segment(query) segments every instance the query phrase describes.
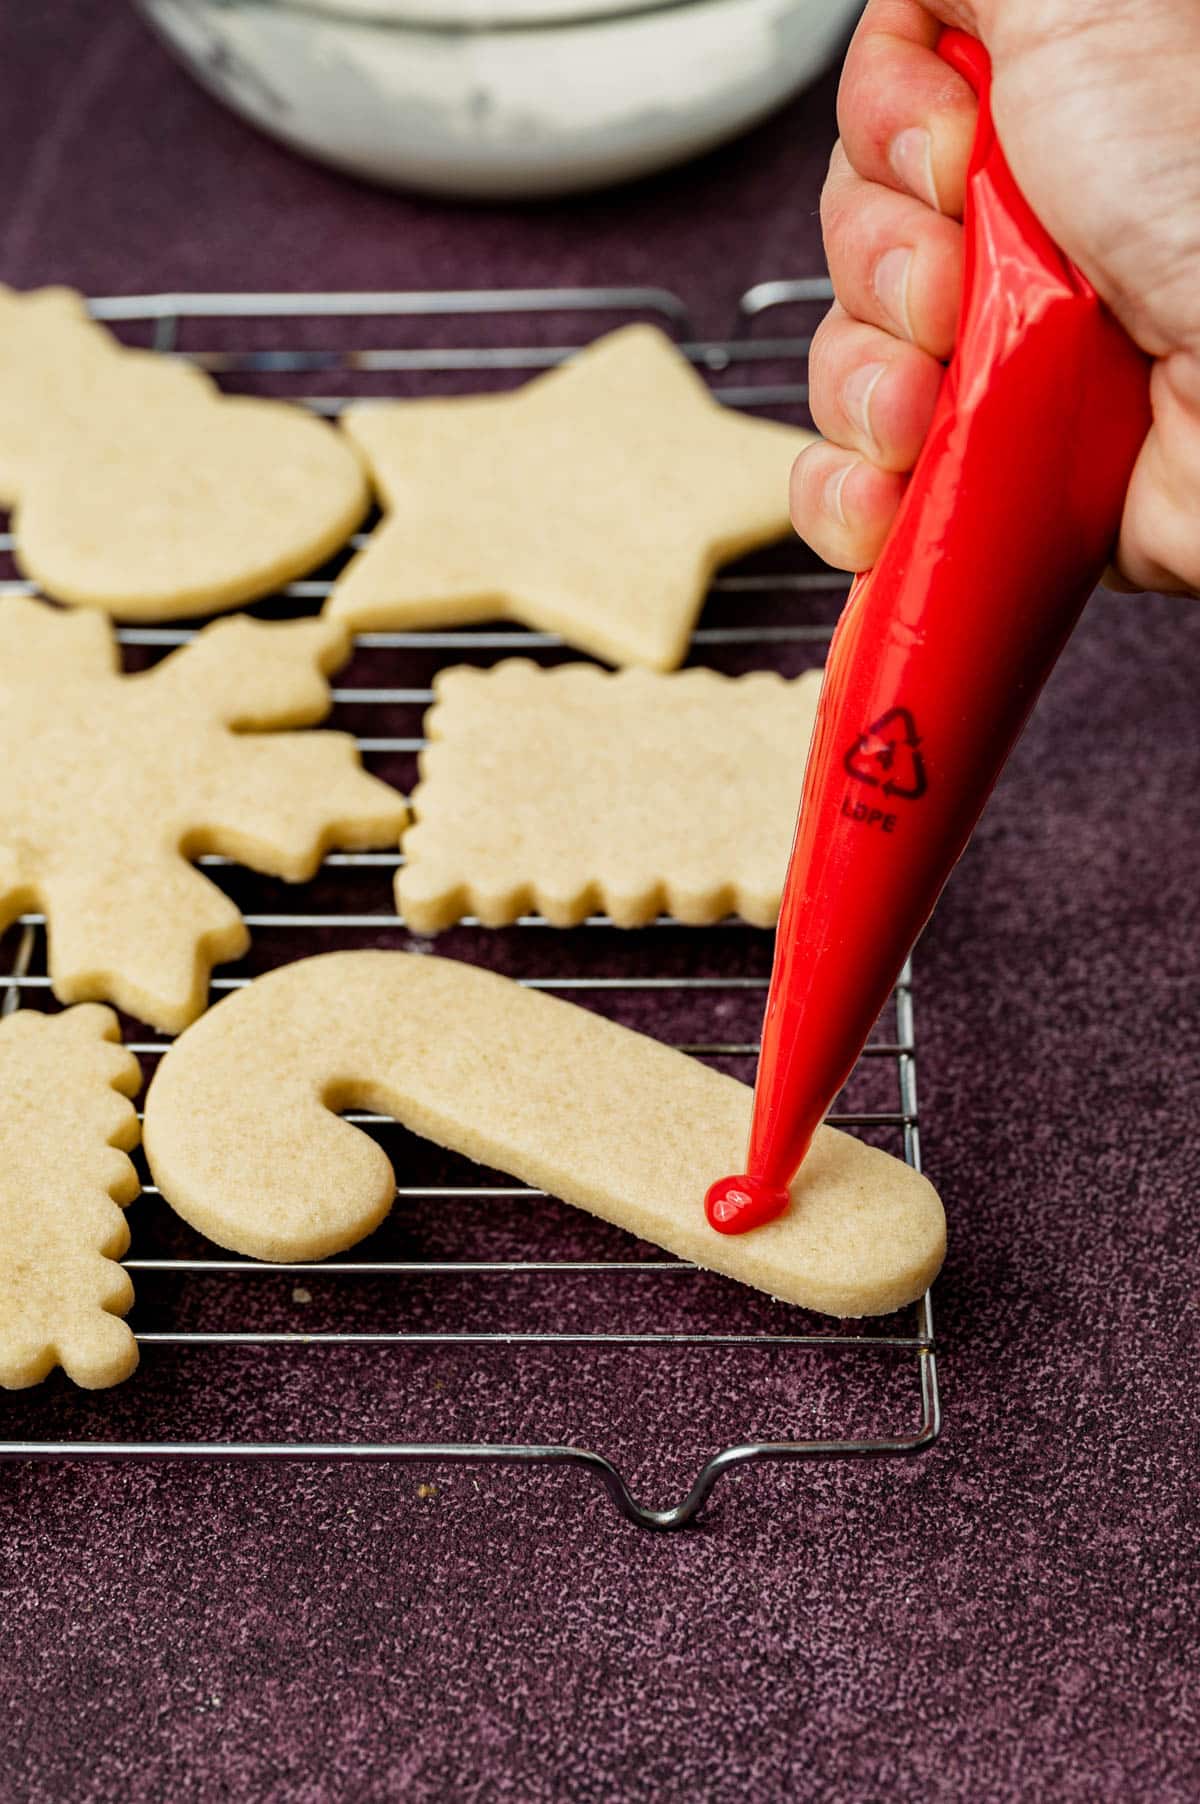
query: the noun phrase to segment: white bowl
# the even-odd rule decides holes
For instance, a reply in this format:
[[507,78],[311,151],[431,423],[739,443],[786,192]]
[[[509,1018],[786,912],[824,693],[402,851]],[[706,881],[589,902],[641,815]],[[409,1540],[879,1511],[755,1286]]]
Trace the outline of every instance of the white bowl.
[[754,124],[825,69],[863,0],[307,0],[135,0],[146,17],[202,84],[261,129],[312,156],[375,181],[486,199],[560,194],[632,178],[706,150]]

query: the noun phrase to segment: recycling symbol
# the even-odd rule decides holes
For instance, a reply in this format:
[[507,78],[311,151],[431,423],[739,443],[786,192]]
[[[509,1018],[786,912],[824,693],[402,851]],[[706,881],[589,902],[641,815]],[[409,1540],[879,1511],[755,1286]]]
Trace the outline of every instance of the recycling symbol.
[[887,711],[868,728],[845,753],[843,764],[848,774],[864,784],[880,788],[884,796],[917,801],[926,793],[927,784],[924,764],[919,747],[921,742],[912,716],[906,708],[896,707]]

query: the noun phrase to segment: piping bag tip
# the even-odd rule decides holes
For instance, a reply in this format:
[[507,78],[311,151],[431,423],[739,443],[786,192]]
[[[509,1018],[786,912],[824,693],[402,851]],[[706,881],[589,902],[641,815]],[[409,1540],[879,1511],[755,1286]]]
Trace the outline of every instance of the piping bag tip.
[[787,1208],[790,1198],[790,1190],[744,1174],[724,1178],[711,1185],[705,1196],[705,1211],[708,1222],[718,1233],[739,1234],[763,1225],[779,1216]]

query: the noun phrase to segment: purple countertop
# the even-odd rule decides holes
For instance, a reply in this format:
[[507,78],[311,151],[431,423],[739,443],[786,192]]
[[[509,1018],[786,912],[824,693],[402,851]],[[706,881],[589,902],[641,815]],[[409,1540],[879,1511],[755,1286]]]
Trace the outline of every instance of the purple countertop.
[[[1200,1419],[1197,1197],[1200,609],[1182,599],[1098,597],[1066,654],[920,949],[917,972],[924,1158],[947,1203],[952,1251],[936,1296],[947,1431],[921,1460],[760,1469],[722,1487],[696,1531],[656,1537],[627,1526],[585,1476],[456,1469],[34,1464],[0,1467],[0,1683],[6,1727],[0,1796],[17,1800],[110,1799],[705,1799],[1193,1800],[1200,1793],[1197,1430]],[[834,125],[831,81],[746,140],[691,169],[620,194],[530,210],[457,208],[375,192],[308,165],[256,137],[193,87],[125,6],[61,0],[0,15],[6,182],[0,195],[0,278],[21,287],[58,279],[98,294],[186,288],[420,288],[618,282],[662,283],[689,299],[704,330],[724,330],[737,293],[759,278],[820,271],[817,193]],[[697,1458],[664,1477],[657,1444],[691,1416],[703,1452],[746,1415],[726,1369],[683,1360],[647,1391],[617,1355],[556,1365],[459,1352],[417,1360],[406,1381],[416,1434],[465,1432],[477,1387],[508,1434],[567,1433],[627,1447],[643,1493],[675,1495]],[[396,1432],[354,1348],[313,1382],[310,1365],[285,1366],[272,1421],[311,1434],[348,1407],[364,1432]],[[75,1420],[64,1388],[0,1406],[12,1419]],[[205,1393],[177,1420],[162,1389],[163,1433],[212,1431]],[[791,1400],[782,1376],[756,1400],[769,1430]],[[859,1405],[820,1382],[812,1395],[835,1421]]]

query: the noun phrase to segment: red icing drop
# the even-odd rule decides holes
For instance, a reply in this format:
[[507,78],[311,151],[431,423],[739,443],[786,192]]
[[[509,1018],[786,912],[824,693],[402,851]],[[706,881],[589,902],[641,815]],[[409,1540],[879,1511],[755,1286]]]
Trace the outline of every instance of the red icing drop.
[[705,1211],[709,1224],[718,1232],[729,1235],[747,1232],[774,1219],[786,1209],[789,1201],[789,1190],[745,1175],[724,1178],[710,1187],[705,1197]]

